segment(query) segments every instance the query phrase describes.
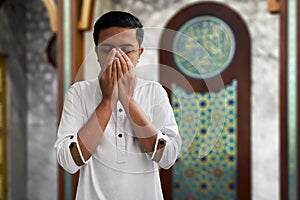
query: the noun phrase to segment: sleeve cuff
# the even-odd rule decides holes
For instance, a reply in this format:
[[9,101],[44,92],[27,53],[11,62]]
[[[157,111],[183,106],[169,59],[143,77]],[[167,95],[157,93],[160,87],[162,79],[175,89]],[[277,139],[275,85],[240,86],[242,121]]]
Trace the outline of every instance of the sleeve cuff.
[[70,136],[70,140],[71,140],[69,147],[69,148],[71,152],[71,156],[72,154],[73,159],[77,166],[81,166],[87,163],[84,158],[81,151],[80,147],[78,143],[77,135],[75,136],[71,135],[73,136]]
[[146,154],[148,159],[151,160],[156,161],[154,162],[159,162],[161,159],[163,155],[164,150],[167,143],[168,138],[165,134],[160,131],[158,131],[157,137],[154,149],[154,150],[155,151],[150,154]]

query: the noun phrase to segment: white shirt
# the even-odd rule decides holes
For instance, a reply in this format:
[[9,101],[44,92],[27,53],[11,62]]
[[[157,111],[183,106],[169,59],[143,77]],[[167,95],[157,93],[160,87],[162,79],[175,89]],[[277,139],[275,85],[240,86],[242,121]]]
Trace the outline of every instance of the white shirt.
[[[59,127],[55,146],[57,153],[57,159],[59,163],[64,169],[70,173],[74,173],[80,170],[80,174],[76,198],[78,200],[155,200],[159,200],[163,199],[159,174],[159,167],[166,169],[170,168],[174,163],[179,153],[182,143],[172,109],[167,94],[161,85],[155,82],[138,79],[133,97],[156,128],[158,133],[154,151],[152,155],[146,154],[134,134],[129,121],[123,108],[120,102],[118,102],[107,125],[97,149],[91,157],[81,166],[77,166],[72,158],[69,147],[71,143],[75,142],[79,150],[80,150],[77,139],[77,134],[79,130],[89,119],[102,99],[102,94],[100,88],[98,79],[93,80],[78,82],[72,85],[65,97],[64,107]],[[160,160],[154,161],[155,156],[160,152],[156,150],[162,138],[165,143]],[[79,152],[80,156],[84,160],[80,151]],[[121,138],[119,134],[123,134]]]

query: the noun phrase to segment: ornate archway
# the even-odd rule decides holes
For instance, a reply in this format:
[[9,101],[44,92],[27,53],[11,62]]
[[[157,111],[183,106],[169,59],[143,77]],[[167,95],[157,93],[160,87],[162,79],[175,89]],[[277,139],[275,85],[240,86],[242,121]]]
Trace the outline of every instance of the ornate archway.
[[160,81],[168,92],[183,141],[183,149],[179,158],[171,170],[161,172],[161,179],[163,186],[163,191],[166,199],[183,199],[187,198],[196,199],[251,199],[251,101],[250,97],[251,87],[251,58],[249,33],[245,24],[239,15],[230,8],[220,3],[204,2],[191,5],[179,11],[167,24],[161,38],[159,55],[160,63]]

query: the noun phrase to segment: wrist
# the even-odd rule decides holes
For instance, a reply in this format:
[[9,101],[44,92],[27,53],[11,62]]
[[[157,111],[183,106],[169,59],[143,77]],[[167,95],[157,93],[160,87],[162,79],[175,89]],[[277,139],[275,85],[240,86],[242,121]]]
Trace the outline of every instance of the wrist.
[[123,106],[129,105],[129,104],[132,99],[130,96],[121,96],[120,98],[120,102],[121,102]]
[[109,108],[113,109],[116,104],[117,100],[118,99],[114,100],[111,98],[103,98],[103,99],[100,104],[104,105],[103,106],[108,108],[109,106]]
[[129,113],[132,113],[132,109],[134,108],[136,103],[134,99],[133,98],[129,98],[123,101],[120,100],[120,101],[124,108],[126,113],[130,116],[131,114]]

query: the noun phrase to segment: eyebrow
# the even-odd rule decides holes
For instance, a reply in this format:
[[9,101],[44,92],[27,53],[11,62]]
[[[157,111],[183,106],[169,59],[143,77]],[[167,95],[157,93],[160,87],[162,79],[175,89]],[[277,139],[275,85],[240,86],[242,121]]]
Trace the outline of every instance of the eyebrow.
[[126,47],[131,46],[129,47],[134,47],[134,45],[132,44],[127,43],[125,44],[120,45],[120,47]]
[[115,46],[110,44],[104,43],[100,43],[100,46],[103,46],[107,47],[105,46],[109,47],[113,47]]
[[[113,47],[114,49],[115,46],[111,44],[106,43],[102,43],[101,45],[100,43],[100,46],[109,47]],[[121,44],[120,47],[134,47],[134,45],[129,43],[124,43],[126,44]]]

